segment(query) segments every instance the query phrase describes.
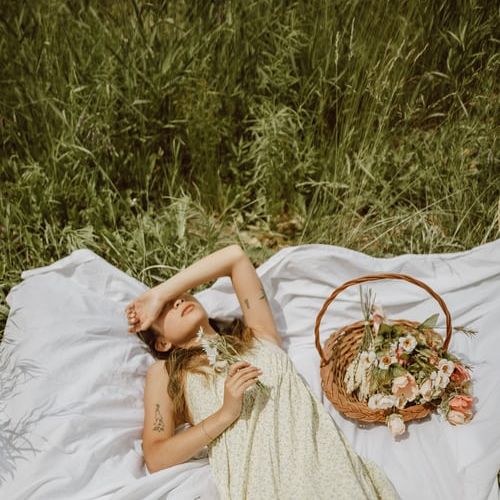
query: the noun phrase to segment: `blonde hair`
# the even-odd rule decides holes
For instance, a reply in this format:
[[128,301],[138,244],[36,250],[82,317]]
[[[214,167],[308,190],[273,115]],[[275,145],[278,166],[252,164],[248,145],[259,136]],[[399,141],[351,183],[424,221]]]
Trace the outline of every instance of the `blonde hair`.
[[[185,396],[185,372],[190,371],[208,377],[208,374],[200,367],[209,366],[207,358],[201,346],[192,347],[187,349],[175,346],[166,352],[158,351],[155,346],[157,335],[153,329],[136,333],[138,337],[147,345],[147,349],[152,356],[159,360],[164,360],[164,366],[169,376],[167,391],[173,403],[175,421],[176,425],[186,422],[191,423]],[[209,323],[219,334],[224,336],[225,340],[241,355],[253,347],[255,338],[253,330],[244,324],[240,318],[236,318],[230,322],[209,318]]]

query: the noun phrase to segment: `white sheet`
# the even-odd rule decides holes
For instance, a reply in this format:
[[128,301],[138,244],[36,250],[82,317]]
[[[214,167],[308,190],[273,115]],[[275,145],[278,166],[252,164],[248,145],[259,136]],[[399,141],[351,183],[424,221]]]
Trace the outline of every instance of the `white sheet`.
[[[449,254],[404,255],[384,260],[340,247],[320,244],[283,248],[257,269],[271,303],[286,350],[298,370],[359,454],[380,463],[404,499],[498,500],[500,496],[496,475],[500,465],[500,359],[500,239],[465,252]],[[84,248],[48,266],[23,272],[23,281],[12,289],[7,298],[11,309],[0,354],[0,499],[101,499],[105,500],[184,499],[216,500],[217,495],[207,458],[198,459],[149,475],[143,465],[141,447],[144,375],[153,358],[145,352],[139,340],[126,334],[127,325],[123,312],[124,306],[147,287]],[[319,357],[314,344],[314,324],[317,313],[332,290],[348,279],[375,272],[407,273],[428,283],[446,301],[455,323],[478,329],[476,337],[454,334],[449,350],[475,366],[473,377],[477,413],[470,424],[454,427],[440,420],[438,414],[408,425],[409,434],[395,442],[383,424],[361,428],[337,412],[322,393],[319,372]],[[371,284],[388,316],[420,320],[439,310],[435,301],[422,290],[404,282],[384,281]],[[321,339],[324,343],[334,329],[360,318],[358,288],[349,288],[332,304],[322,322]],[[211,316],[232,317],[241,313],[228,277],[197,295]],[[438,326],[444,326],[443,313]]]

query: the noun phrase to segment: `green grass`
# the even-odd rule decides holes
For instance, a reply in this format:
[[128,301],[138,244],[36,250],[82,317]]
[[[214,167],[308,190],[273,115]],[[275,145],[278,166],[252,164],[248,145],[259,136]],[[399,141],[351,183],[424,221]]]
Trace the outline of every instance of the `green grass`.
[[310,243],[337,244],[378,256],[412,253],[461,251],[498,238],[500,229],[500,169],[496,141],[499,117],[497,76],[499,67],[496,2],[481,1],[365,2],[360,0],[242,1],[139,2],[39,0],[35,2],[3,1],[0,17],[0,142],[0,323],[4,325],[8,310],[4,297],[19,280],[21,270],[48,264],[81,247],[90,248],[113,264],[152,285],[223,245],[239,241],[258,265],[283,246]]

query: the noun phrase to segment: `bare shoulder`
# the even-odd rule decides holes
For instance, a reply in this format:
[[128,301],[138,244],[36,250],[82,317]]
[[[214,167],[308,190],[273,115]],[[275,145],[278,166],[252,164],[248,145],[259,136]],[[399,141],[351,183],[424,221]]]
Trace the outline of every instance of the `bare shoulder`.
[[157,360],[148,367],[147,372],[147,376],[151,378],[153,377],[157,377],[161,375],[164,375],[167,379],[168,381],[168,373],[166,369],[165,368],[165,364],[163,360]]
[[281,339],[262,331],[256,330],[254,330],[254,336],[256,339],[265,341],[277,346],[278,347],[283,350],[284,350],[282,344]]

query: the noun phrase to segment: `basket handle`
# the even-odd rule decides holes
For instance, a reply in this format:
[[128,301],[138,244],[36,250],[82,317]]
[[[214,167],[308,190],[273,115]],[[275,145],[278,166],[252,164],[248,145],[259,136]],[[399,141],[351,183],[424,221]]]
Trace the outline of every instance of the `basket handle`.
[[408,275],[394,273],[380,274],[366,275],[346,282],[338,287],[333,292],[323,305],[316,318],[314,334],[315,334],[315,344],[322,361],[322,365],[329,363],[325,356],[320,342],[319,329],[321,320],[329,306],[339,294],[352,285],[361,284],[367,282],[376,281],[384,279],[398,279],[410,282],[426,290],[439,304],[445,315],[446,321],[446,338],[442,348],[445,353],[451,339],[452,329],[451,316],[445,303],[441,297],[425,283]]

